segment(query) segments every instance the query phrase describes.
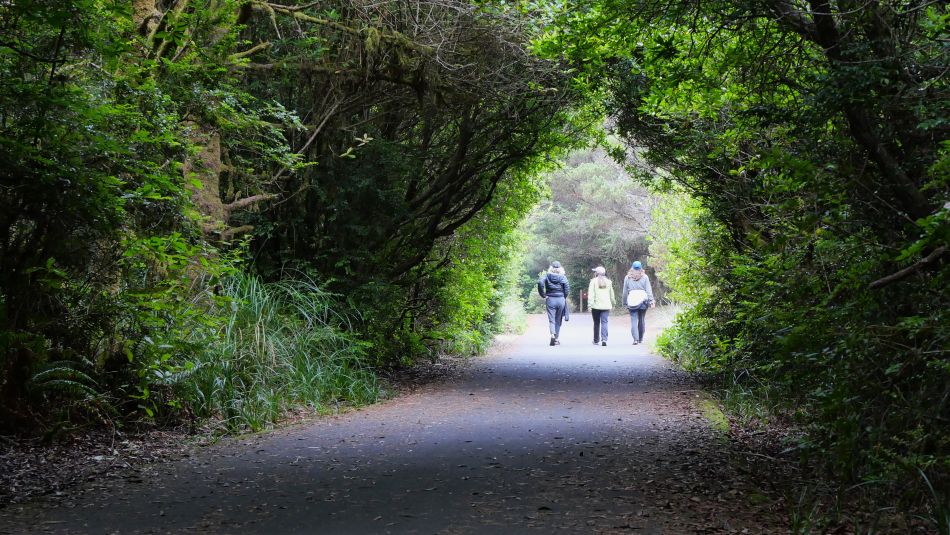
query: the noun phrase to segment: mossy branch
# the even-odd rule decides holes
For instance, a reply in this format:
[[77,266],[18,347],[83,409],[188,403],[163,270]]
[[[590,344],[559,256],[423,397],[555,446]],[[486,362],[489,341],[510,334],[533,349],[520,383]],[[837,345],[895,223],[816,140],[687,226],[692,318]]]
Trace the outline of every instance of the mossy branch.
[[266,72],[289,70],[294,70],[303,72],[342,76],[362,75],[364,71],[356,69],[347,69],[334,66],[320,65],[315,64],[304,61],[284,61],[276,63],[249,63],[236,65],[237,67],[251,71]]
[[302,7],[293,7],[265,2],[254,2],[255,8],[270,13],[272,12],[292,17],[298,21],[307,22],[334,29],[343,33],[366,39],[385,41],[422,54],[431,54],[435,52],[434,48],[429,46],[418,43],[401,33],[393,31],[385,31],[374,28],[356,28],[324,18],[311,15],[301,12]]
[[237,200],[225,205],[224,208],[227,213],[264,201],[273,199],[278,196],[274,194],[259,194]]
[[249,49],[244,51],[232,54],[228,57],[230,61],[236,61],[240,59],[249,57],[257,53],[267,49],[271,47],[273,43],[267,42],[262,42]]
[[174,44],[174,39],[162,39],[160,43],[155,46],[154,40],[158,32],[166,28],[171,24],[174,24],[180,15],[188,8],[189,0],[180,0],[173,8],[165,13],[160,22],[153,30],[149,36],[148,42],[153,43],[154,47],[154,52],[153,56],[156,60],[162,58],[170,46]]

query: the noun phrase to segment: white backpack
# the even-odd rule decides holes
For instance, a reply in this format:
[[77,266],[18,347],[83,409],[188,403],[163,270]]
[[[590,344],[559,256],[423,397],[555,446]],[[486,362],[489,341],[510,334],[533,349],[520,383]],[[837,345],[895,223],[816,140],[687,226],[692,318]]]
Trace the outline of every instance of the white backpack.
[[633,289],[628,293],[627,298],[626,306],[629,308],[636,308],[640,307],[647,298],[647,292],[641,289]]

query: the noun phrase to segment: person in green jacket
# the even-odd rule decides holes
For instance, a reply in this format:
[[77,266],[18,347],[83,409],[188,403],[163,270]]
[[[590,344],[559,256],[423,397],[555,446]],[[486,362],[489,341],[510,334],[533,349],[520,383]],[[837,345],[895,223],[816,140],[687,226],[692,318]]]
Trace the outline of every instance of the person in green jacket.
[[588,291],[588,298],[593,320],[593,345],[600,343],[603,346],[607,346],[609,313],[615,303],[615,296],[612,283],[606,276],[606,271],[602,265],[592,269],[595,273],[594,278],[590,281]]

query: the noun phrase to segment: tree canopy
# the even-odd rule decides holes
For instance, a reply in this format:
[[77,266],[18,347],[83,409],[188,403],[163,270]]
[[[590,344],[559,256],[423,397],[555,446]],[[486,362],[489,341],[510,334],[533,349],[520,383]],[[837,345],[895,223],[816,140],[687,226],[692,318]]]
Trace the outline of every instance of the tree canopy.
[[799,446],[804,454],[821,450],[839,475],[873,479],[916,478],[918,468],[945,482],[948,457],[946,423],[948,416],[948,271],[946,256],[950,235],[948,151],[947,7],[930,2],[690,2],[668,1],[618,2],[609,0],[572,2],[555,19],[537,48],[550,57],[566,57],[576,70],[575,84],[601,101],[628,149],[617,157],[654,187],[690,195],[698,204],[667,205],[695,229],[686,234],[670,233],[665,262],[681,280],[690,280],[692,306],[666,338],[665,352],[691,367],[716,374],[769,400],[813,431]]

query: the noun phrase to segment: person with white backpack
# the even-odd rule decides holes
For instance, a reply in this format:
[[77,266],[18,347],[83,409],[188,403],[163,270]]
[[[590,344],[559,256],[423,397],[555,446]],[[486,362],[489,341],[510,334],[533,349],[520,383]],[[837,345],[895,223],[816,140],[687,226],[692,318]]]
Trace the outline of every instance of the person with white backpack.
[[631,318],[631,332],[633,339],[633,345],[637,345],[643,341],[645,329],[645,318],[646,310],[655,306],[652,288],[648,277],[644,272],[640,261],[634,261],[624,280],[622,301],[629,311]]

